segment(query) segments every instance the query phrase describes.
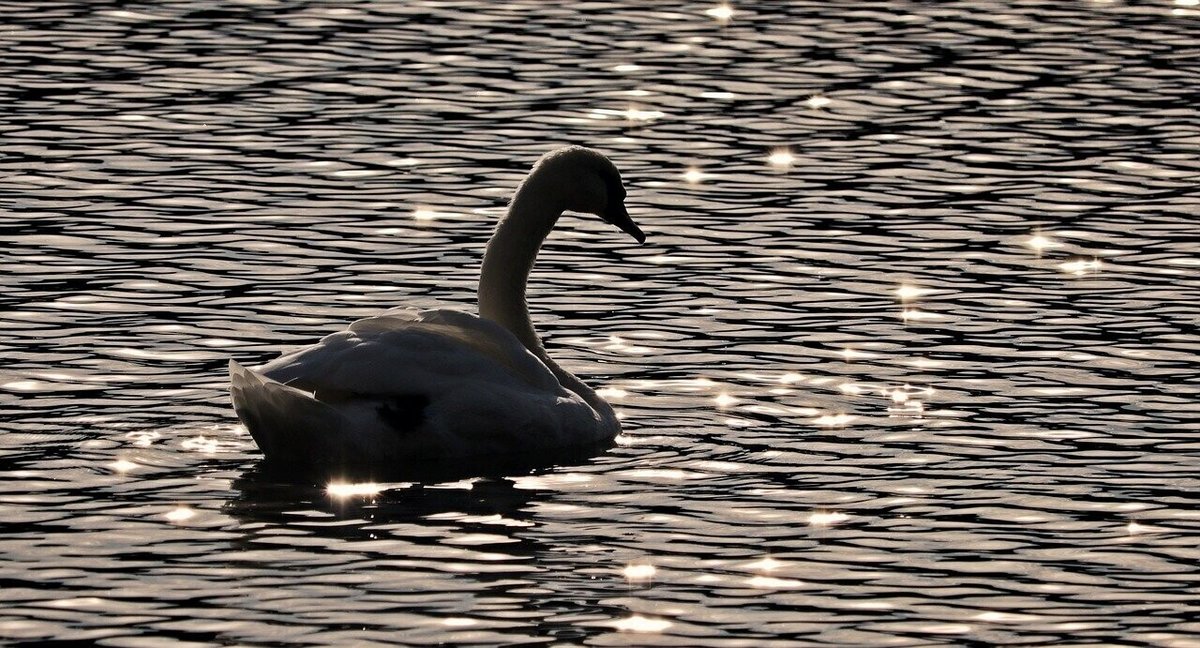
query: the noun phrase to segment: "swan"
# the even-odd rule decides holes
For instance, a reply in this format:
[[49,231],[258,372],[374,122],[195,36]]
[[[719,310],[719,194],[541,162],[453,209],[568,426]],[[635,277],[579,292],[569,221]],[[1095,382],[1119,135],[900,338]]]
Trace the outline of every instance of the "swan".
[[434,463],[484,466],[513,458],[522,462],[609,445],[622,428],[612,407],[592,389],[548,357],[531,321],[525,297],[527,280],[540,247],[564,210],[597,215],[643,244],[645,236],[623,206],[626,193],[616,166],[600,152],[572,145],[543,155],[520,184],[485,249],[478,286],[478,316],[456,310],[394,310],[351,323],[348,328],[252,370],[231,359],[229,369],[233,408],[269,464],[295,471],[323,471],[344,474],[382,473],[401,467]]

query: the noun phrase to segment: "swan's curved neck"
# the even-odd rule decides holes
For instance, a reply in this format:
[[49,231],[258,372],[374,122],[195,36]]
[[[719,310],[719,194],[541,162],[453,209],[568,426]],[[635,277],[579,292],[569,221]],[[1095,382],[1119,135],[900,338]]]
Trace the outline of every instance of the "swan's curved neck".
[[485,250],[478,288],[479,315],[500,324],[509,330],[534,354],[545,360],[545,352],[531,322],[525,295],[528,278],[539,249],[563,211],[562,202],[554,199],[559,194],[554,186],[544,186],[535,172],[519,186],[506,214],[499,223]]
[[526,348],[546,364],[564,387],[579,395],[603,417],[614,417],[611,407],[584,383],[549,358],[532,324],[526,300],[526,286],[538,251],[564,210],[565,202],[562,198],[563,185],[538,174],[536,170],[518,188],[506,214],[499,223],[485,250],[478,288],[479,315],[503,326],[516,336]]

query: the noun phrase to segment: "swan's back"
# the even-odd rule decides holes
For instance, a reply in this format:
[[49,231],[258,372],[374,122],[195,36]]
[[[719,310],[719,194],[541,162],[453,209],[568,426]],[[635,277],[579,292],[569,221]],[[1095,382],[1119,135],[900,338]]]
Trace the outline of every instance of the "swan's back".
[[346,330],[327,336],[317,344],[280,357],[261,367],[259,372],[272,379],[303,390],[340,389],[362,393],[401,393],[427,391],[441,387],[443,380],[518,380],[532,388],[550,390],[557,388],[559,384],[553,373],[506,330],[493,322],[460,311],[442,309],[422,311],[397,311],[355,321]]
[[517,453],[544,453],[555,449],[594,445],[611,439],[619,430],[615,420],[596,411],[578,395],[563,387],[552,371],[502,326],[456,310],[391,313],[354,322],[347,330],[328,336],[317,344],[283,356],[254,371],[230,363],[234,408],[269,461],[303,467],[347,468],[408,464],[435,459],[469,459]]

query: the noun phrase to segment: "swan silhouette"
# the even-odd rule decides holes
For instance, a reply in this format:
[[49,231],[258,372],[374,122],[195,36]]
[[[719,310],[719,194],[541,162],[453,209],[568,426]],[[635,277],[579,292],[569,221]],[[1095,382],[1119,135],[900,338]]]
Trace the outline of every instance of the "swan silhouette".
[[595,214],[644,243],[645,236],[624,208],[625,191],[616,167],[601,153],[582,147],[566,147],[544,155],[519,186],[485,250],[478,288],[479,317],[456,310],[393,311],[353,322],[347,330],[327,336],[318,343],[280,357],[255,370],[229,361],[233,409],[266,457],[266,464],[293,471],[324,471],[342,474],[381,473],[431,462],[484,465],[513,458],[522,463],[609,445],[621,429],[612,407],[583,382],[549,358],[531,322],[525,298],[526,283],[539,248],[565,210]]

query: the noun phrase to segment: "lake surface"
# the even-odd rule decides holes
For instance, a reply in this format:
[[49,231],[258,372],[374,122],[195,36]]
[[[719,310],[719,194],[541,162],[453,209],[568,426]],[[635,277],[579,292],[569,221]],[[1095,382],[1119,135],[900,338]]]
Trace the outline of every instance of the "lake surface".
[[[19,646],[59,638],[112,646],[380,644],[773,646],[778,645],[1200,645],[1200,93],[1200,7],[1194,2],[788,2],[720,4],[413,2],[261,2],[2,2],[0,85],[0,328],[0,638]],[[605,150],[627,178],[630,211],[650,237],[643,247],[594,218],[565,217],[538,261],[529,300],[552,355],[608,396],[625,418],[617,447],[586,462],[498,480],[382,484],[358,494],[277,483],[257,471],[259,453],[228,405],[226,361],[254,364],[393,306],[472,308],[481,249],[515,185],[541,153],[570,142]]]

